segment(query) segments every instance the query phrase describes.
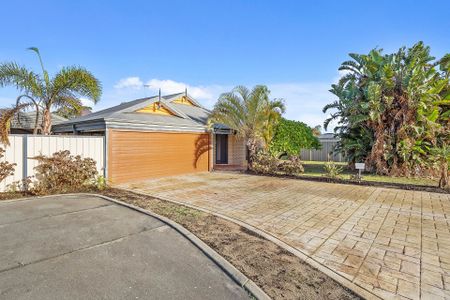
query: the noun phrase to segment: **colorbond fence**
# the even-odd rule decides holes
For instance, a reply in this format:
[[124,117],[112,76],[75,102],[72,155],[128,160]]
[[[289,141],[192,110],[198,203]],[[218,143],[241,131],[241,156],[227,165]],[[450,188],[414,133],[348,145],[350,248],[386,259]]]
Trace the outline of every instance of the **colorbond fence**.
[[0,183],[0,191],[4,191],[8,184],[26,178],[26,177],[35,175],[34,167],[37,165],[37,161],[32,158],[38,155],[49,155],[62,150],[69,150],[72,155],[79,155],[84,158],[90,157],[96,161],[97,167],[99,174],[104,174],[105,164],[105,148],[104,137],[92,136],[52,136],[30,135],[9,135],[10,146],[2,146],[6,151],[5,156],[2,160],[17,164],[14,175],[7,178],[4,182]]
[[319,139],[320,143],[322,144],[322,148],[320,150],[316,150],[302,149],[301,152],[301,159],[304,161],[328,161],[329,154],[333,161],[338,162],[344,162],[346,161],[342,155],[333,153],[334,146],[337,144],[338,140],[334,139]]

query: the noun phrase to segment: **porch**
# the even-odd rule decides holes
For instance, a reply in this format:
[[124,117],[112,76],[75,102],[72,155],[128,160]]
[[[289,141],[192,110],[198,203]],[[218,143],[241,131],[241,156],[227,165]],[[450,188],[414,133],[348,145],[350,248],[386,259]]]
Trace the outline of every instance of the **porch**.
[[213,135],[213,147],[214,151],[212,151],[213,159],[213,170],[232,171],[241,170],[245,170],[247,167],[247,152],[245,143],[244,139],[237,136],[234,132],[226,131],[225,130],[221,132],[216,131]]

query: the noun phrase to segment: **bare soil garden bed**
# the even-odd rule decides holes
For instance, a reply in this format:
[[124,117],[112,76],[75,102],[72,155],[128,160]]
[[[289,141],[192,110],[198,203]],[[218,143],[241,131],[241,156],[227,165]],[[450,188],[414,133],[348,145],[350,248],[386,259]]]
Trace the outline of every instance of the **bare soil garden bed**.
[[190,231],[216,251],[257,284],[273,299],[361,299],[354,293],[277,245],[234,223],[206,213],[180,205],[147,196],[118,189],[108,189],[100,193],[105,195],[148,210],[168,218],[180,224]]

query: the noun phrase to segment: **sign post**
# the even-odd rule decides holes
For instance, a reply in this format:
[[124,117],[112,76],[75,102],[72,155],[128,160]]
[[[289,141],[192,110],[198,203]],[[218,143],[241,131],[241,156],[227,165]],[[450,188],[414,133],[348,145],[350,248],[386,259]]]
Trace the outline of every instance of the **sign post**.
[[358,180],[361,180],[362,178],[361,174],[364,169],[365,171],[365,163],[355,163],[355,167],[358,171]]

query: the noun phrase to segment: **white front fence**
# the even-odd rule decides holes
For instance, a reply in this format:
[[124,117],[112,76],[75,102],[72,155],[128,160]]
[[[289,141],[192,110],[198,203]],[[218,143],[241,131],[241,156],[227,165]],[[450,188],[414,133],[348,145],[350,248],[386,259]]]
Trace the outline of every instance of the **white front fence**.
[[5,155],[1,160],[16,164],[14,175],[10,176],[0,183],[0,191],[5,191],[6,187],[13,182],[21,180],[29,176],[35,175],[35,168],[38,162],[32,158],[38,155],[44,155],[49,156],[56,152],[63,150],[69,150],[72,155],[79,155],[84,158],[91,158],[95,160],[99,174],[104,174],[105,164],[105,148],[104,137],[92,136],[78,136],[68,135],[54,136],[32,135],[9,135],[10,146],[5,146],[0,144],[0,147],[6,150]]

